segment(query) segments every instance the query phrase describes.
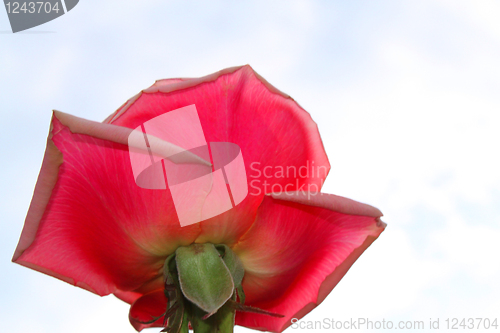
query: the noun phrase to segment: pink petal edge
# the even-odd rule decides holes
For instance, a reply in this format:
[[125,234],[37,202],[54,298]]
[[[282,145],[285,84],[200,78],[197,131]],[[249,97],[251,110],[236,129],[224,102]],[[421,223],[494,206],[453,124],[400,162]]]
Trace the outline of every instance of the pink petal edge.
[[16,262],[17,260],[27,248],[31,245],[35,238],[41,218],[50,199],[52,191],[57,181],[58,175],[59,167],[63,162],[63,155],[51,140],[52,134],[52,125],[48,139],[45,153],[41,168],[34,191],[33,198],[30,204],[18,245],[11,261]]
[[283,200],[313,206],[320,207],[345,214],[354,215],[361,215],[375,217],[379,217],[383,216],[382,212],[378,209],[367,204],[361,203],[345,197],[319,192],[313,193],[301,191],[295,191],[291,192],[272,193],[268,194],[275,199]]

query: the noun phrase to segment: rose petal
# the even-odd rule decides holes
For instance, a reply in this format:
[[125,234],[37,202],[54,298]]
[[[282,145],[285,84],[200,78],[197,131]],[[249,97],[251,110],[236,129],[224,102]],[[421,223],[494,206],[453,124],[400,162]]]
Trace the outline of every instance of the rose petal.
[[[385,228],[385,224],[380,221],[376,208],[358,203],[348,199],[336,196],[311,193],[311,197],[292,195],[292,201],[285,196],[276,195],[280,200],[267,195],[262,203],[255,223],[233,249],[237,253],[245,268],[245,277],[242,284],[246,295],[246,303],[269,311],[285,315],[284,319],[250,313],[237,313],[237,325],[275,332],[280,332],[290,325],[291,318],[300,318],[310,311],[324,299],[363,251],[373,242]],[[333,211],[335,207],[349,208],[349,214]],[[375,216],[354,215],[359,213],[368,213]]]
[[134,290],[130,291],[126,291],[118,289],[116,289],[113,293],[116,297],[127,303],[131,304],[135,302],[139,298],[143,295],[151,292],[157,290],[164,289],[164,277],[165,276],[161,275],[145,283],[138,288]]
[[156,327],[163,327],[163,316],[154,322],[149,324],[143,322],[148,322],[164,314],[167,308],[167,300],[162,290],[158,290],[144,295],[136,300],[130,308],[129,317],[130,322],[137,331],[141,331],[145,328]]
[[[147,190],[139,188],[135,183],[132,173],[127,146],[85,134],[85,126],[79,128],[80,134],[75,134],[58,119],[56,113],[53,118],[46,154],[25,226],[13,261],[92,291],[102,296],[118,290],[129,291],[137,288],[160,275],[164,258],[179,246],[191,244],[199,234],[199,227],[195,225],[181,228],[178,222],[169,191]],[[108,139],[119,137],[119,126],[95,123],[91,133],[102,132],[99,126],[107,127]],[[64,159],[60,164],[60,153]]]
[[[207,142],[235,142],[241,149],[247,172],[247,178],[250,186],[247,198],[233,209],[201,223],[202,232],[196,241],[201,243],[205,242],[234,244],[239,238],[253,223],[256,211],[263,197],[264,192],[278,191],[288,185],[287,190],[296,190],[307,184],[306,190],[319,192],[330,167],[318,131],[317,126],[308,113],[299,106],[292,98],[276,89],[247,66],[226,69],[202,78],[159,81],[133,98],[106,120],[111,123],[131,128],[135,128],[147,121],[166,112],[190,105],[195,104]],[[289,168],[290,172],[281,177],[275,173],[269,174],[270,170],[276,170],[280,167]],[[263,181],[267,181],[268,187],[264,189]],[[302,177],[296,174],[302,169]],[[268,177],[262,174],[266,169]]]

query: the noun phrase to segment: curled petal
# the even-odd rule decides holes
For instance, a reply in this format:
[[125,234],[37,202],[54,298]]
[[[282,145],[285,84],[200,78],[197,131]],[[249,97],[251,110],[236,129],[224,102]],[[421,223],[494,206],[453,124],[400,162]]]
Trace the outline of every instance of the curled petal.
[[[67,126],[72,133],[77,134],[85,134],[94,137],[94,138],[130,146],[134,144],[134,140],[129,140],[133,130],[125,127],[91,121],[58,111],[54,111],[54,116],[66,126]],[[210,162],[206,161],[189,151],[175,145],[169,142],[166,142],[152,135],[148,135],[148,140],[153,143],[151,149],[153,154],[164,158],[171,159],[174,163],[178,162],[187,163],[198,163],[204,165],[211,166]],[[131,147],[135,149],[142,149],[142,144]],[[182,156],[182,162],[174,158],[177,156]],[[141,131],[138,136],[143,137],[143,133]],[[148,151],[143,152],[147,154]]]
[[[324,300],[358,257],[379,235],[386,226],[380,219],[381,213],[375,208],[341,197],[310,192],[310,196],[294,195],[289,197],[278,195],[266,196],[260,207],[255,223],[233,249],[238,254],[245,268],[245,276],[243,283],[247,304],[272,312],[286,315],[282,318],[276,318],[250,313],[238,313],[236,323],[246,327],[276,332],[280,332],[290,325],[291,318],[301,318]],[[342,212],[333,210],[338,207]]]
[[167,307],[167,299],[162,289],[144,295],[136,300],[132,305],[129,312],[129,319],[131,324],[138,332],[145,328],[156,327],[163,327],[164,317]]

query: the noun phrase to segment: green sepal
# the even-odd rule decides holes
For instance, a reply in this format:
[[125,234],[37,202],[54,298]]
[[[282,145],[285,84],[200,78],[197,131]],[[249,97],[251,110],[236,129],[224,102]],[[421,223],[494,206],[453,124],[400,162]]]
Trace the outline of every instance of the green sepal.
[[179,333],[189,333],[189,316],[187,312],[185,311],[182,324],[180,329]]
[[246,297],[241,284],[236,288],[237,296],[238,294],[239,303],[244,304],[245,302]]
[[175,312],[168,320],[168,325],[160,332],[177,333],[189,333],[188,325],[189,323],[189,316],[184,303],[181,299],[173,306],[177,306]]
[[165,288],[164,293],[167,298],[168,302],[167,309],[171,308],[175,302],[181,298],[178,292],[180,286],[179,286],[177,269],[175,259],[175,253],[170,254],[165,261],[163,271],[165,279]]
[[250,306],[244,305],[233,300],[228,300],[228,302],[224,305],[230,307],[234,309],[235,310],[245,312],[249,312],[266,315],[280,318],[284,317],[284,315],[272,312],[258,308]]
[[241,284],[244,276],[244,268],[239,258],[227,245],[223,244],[214,245],[219,252],[224,262],[230,271],[233,278],[235,289],[237,293],[238,299],[240,303],[244,304],[245,300],[245,295]]
[[214,245],[221,255],[221,257],[231,273],[235,287],[241,286],[242,281],[244,276],[244,269],[243,265],[238,257],[227,245],[223,244]]
[[163,271],[165,279],[167,279],[168,284],[172,284],[175,283],[174,276],[173,274],[176,274],[175,256],[175,252],[174,252],[167,257],[164,263]]
[[233,279],[230,271],[224,262],[213,244],[206,243],[204,244],[195,244],[185,247],[179,247],[176,251],[176,264],[180,287],[185,298],[202,310],[210,314],[214,313],[225,304],[228,299],[233,295],[234,287]]

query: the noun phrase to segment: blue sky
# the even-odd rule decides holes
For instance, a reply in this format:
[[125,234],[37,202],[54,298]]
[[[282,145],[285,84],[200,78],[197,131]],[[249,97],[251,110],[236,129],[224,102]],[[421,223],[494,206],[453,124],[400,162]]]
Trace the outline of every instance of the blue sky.
[[[5,332],[134,332],[128,321],[128,305],[111,296],[103,298],[9,262],[17,243],[42,159],[52,108],[89,119],[101,120],[142,89],[161,78],[202,76],[227,67],[248,63],[267,80],[299,102],[317,121],[332,168],[323,190],[372,204],[382,210],[389,227],[356,263],[328,298],[303,320],[364,318],[397,321],[440,319],[443,328],[445,318],[496,317],[500,308],[500,264],[496,253],[500,253],[500,161],[498,154],[500,111],[500,4],[495,1],[274,1],[231,2],[219,1],[106,1],[82,0],[71,12],[51,22],[22,33],[11,34],[6,12],[0,9],[0,171],[0,322]],[[235,332],[249,331],[238,327]]]

